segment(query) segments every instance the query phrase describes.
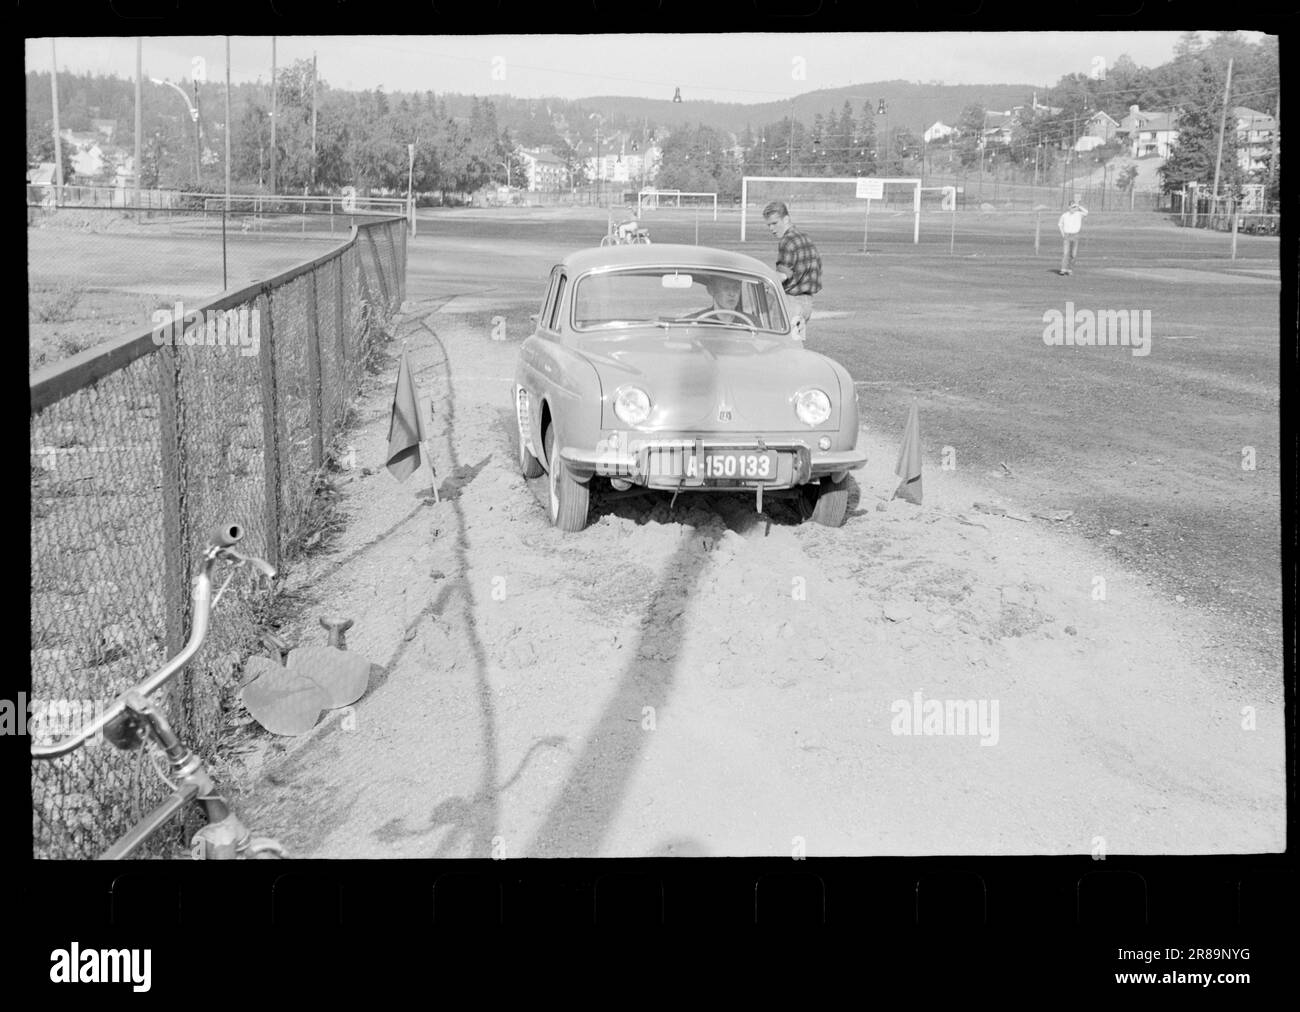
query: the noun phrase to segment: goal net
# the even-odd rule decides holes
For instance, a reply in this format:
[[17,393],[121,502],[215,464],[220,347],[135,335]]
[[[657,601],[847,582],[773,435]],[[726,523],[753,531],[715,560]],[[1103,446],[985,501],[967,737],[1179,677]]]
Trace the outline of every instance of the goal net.
[[920,242],[921,180],[917,178],[849,177],[768,177],[746,176],[742,183],[741,241],[768,238],[762,211],[771,201],[780,201],[786,204],[793,222],[800,227],[807,226],[818,242],[840,240],[861,245],[866,234],[874,242]]
[[710,215],[713,221],[717,221],[717,192],[695,192],[670,189],[652,189],[641,190],[638,194],[638,216],[648,211],[652,212],[666,210],[679,211],[684,210]]

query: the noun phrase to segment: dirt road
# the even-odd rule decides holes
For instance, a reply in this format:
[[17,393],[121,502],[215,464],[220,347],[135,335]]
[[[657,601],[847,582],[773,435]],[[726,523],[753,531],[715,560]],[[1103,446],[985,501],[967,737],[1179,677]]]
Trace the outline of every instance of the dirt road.
[[[435,413],[432,447],[443,502],[433,506],[427,469],[400,486],[383,467],[396,359],[368,388],[354,440],[357,468],[340,477],[339,506],[349,522],[290,574],[301,612],[290,638],[318,640],[317,615],[337,611],[356,619],[348,644],[376,664],[368,695],[300,739],[257,740],[247,758],[258,777],[244,800],[249,821],[305,857],[994,854],[1263,852],[1285,847],[1282,688],[1235,665],[1232,627],[1161,594],[1086,543],[1037,518],[1023,521],[973,510],[998,492],[926,461],[924,506],[891,501],[899,432],[864,431],[870,457],[844,529],[758,521],[747,498],[668,499],[597,502],[595,524],[577,536],[551,529],[540,496],[514,469],[509,383],[533,293],[497,292],[485,300],[466,277],[453,298],[413,247],[408,289],[413,301],[397,328]],[[492,340],[494,315],[503,316],[508,340]]]

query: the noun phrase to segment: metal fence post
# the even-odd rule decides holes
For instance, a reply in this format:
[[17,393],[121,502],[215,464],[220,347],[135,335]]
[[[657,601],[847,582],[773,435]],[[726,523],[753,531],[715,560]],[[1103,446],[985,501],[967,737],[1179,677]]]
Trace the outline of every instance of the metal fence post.
[[[169,655],[176,655],[184,645],[188,605],[188,519],[186,509],[184,462],[180,420],[179,353],[175,344],[165,344],[158,349],[159,445],[162,474],[160,509],[162,518],[164,567],[163,584],[166,619],[166,644]],[[175,326],[181,326],[184,321],[175,321]]]
[[262,289],[267,308],[265,333],[259,357],[260,362],[264,457],[266,546],[266,560],[278,568],[280,564],[280,502],[281,490],[279,453],[278,408],[275,359],[275,322],[271,289],[267,286]]
[[337,268],[336,305],[335,311],[336,323],[336,339],[341,373],[346,376],[348,363],[344,327],[344,274],[343,265],[345,257],[343,253],[339,253],[335,261]]
[[402,280],[403,272],[399,267],[400,252],[398,248],[399,239],[404,240],[406,228],[405,224],[390,223],[389,229],[391,253],[390,260],[392,265],[394,286],[397,296],[397,304],[388,306],[391,312],[398,309],[403,298],[402,293]]
[[323,460],[323,402],[321,348],[319,325],[317,271],[313,269],[310,276],[310,302],[307,359],[309,374],[308,390],[310,423],[312,435],[312,462],[313,470],[321,468]]
[[[371,251],[377,277],[383,300],[383,306],[386,312],[391,308],[388,286],[384,277],[383,265],[370,227],[366,227],[365,236]],[[364,276],[364,263],[361,270]]]
[[[181,419],[181,356],[176,344],[164,344],[158,351],[159,447],[162,475],[160,507],[163,531],[163,570],[162,577],[165,619],[165,641],[168,654],[173,657],[182,649],[186,640],[186,629],[191,618],[191,603],[188,591],[192,561],[190,543],[191,527],[187,490],[188,484],[183,423]],[[190,727],[194,710],[191,683],[178,680],[168,687],[166,694],[174,713],[181,713],[182,727]],[[183,327],[183,321],[175,321],[175,327]]]

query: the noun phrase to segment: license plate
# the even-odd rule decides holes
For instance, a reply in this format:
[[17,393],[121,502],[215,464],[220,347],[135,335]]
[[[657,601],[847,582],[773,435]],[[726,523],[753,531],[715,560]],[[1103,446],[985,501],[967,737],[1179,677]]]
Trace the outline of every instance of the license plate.
[[711,481],[776,481],[778,456],[777,452],[739,451],[716,452],[706,452],[700,458],[692,454],[685,458],[685,477]]

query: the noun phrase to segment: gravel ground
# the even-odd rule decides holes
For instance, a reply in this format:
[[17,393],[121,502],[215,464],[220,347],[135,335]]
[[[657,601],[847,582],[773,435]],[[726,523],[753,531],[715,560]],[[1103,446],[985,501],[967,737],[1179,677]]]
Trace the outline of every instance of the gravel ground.
[[[300,609],[290,638],[315,642],[317,615],[335,611],[356,619],[348,646],[374,663],[368,695],[298,739],[257,738],[246,758],[254,782],[241,802],[257,831],[278,836],[297,856],[321,858],[733,855],[1270,853],[1285,848],[1282,683],[1234,660],[1232,622],[1180,602],[1061,524],[976,511],[999,498],[997,482],[969,471],[945,472],[928,456],[923,507],[891,500],[899,432],[864,431],[870,455],[842,530],[758,519],[746,497],[668,498],[596,501],[594,525],[577,536],[553,531],[543,508],[544,482],[527,482],[515,471],[509,391],[518,339],[535,300],[531,289],[480,296],[468,278],[433,282],[441,273],[412,246],[408,311],[396,326],[436,419],[431,444],[442,502],[434,506],[426,468],[400,486],[383,467],[396,358],[369,386],[353,438],[357,466],[339,478],[338,507],[348,522],[289,575]],[[515,340],[491,341],[492,313],[505,314]]]

